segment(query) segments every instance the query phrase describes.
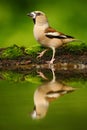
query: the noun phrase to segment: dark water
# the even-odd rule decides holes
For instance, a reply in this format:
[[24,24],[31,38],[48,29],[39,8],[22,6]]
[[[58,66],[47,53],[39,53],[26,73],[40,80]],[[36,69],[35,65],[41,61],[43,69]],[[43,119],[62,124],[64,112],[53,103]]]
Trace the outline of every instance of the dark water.
[[44,130],[44,129],[51,130],[55,129],[56,130],[75,130],[79,129],[80,130],[84,129],[83,130],[87,128],[87,82],[86,78],[87,74],[85,69],[80,71],[76,70],[68,71],[70,70],[55,70],[53,66],[49,69],[41,70],[41,69],[26,71],[0,71],[0,123],[0,130],[27,130],[31,129]]

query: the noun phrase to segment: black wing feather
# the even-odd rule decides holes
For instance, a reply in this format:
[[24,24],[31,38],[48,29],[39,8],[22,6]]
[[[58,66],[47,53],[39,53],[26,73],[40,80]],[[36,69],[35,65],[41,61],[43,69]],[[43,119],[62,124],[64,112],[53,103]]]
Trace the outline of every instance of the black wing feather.
[[72,38],[73,40],[74,37],[67,35],[58,35],[54,36],[56,35],[46,34],[47,37],[53,39],[54,38],[63,39]]

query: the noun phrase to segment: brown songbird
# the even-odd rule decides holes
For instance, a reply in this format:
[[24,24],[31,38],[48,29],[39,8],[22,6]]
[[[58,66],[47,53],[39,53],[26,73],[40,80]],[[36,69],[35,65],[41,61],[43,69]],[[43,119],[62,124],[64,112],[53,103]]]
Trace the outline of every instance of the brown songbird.
[[[43,46],[46,47],[51,48],[53,52],[52,57],[49,63],[49,64],[53,64],[53,63],[55,59],[54,56],[55,58],[55,49],[59,47],[64,44],[69,43],[67,42],[78,41],[78,39],[76,39],[73,37],[62,33],[58,31],[57,31],[51,27],[50,26],[47,18],[45,14],[46,13],[44,13],[40,11],[35,11],[27,14],[29,16],[33,19],[34,23],[34,27],[33,31],[35,39]],[[42,51],[38,57],[42,57],[43,55],[48,49],[44,49],[46,50]]]
[[[38,87],[37,88],[34,93],[34,108],[32,114],[31,112],[31,117],[34,119],[40,119],[44,118],[47,114],[47,113],[49,106],[50,102],[54,101],[60,97],[64,95],[72,92],[76,90],[76,89],[67,85],[65,85],[65,84],[58,81],[56,79],[54,67],[51,67],[52,75],[53,75],[52,80],[45,83],[44,83]],[[45,75],[40,72],[39,71],[40,76],[44,79]]]

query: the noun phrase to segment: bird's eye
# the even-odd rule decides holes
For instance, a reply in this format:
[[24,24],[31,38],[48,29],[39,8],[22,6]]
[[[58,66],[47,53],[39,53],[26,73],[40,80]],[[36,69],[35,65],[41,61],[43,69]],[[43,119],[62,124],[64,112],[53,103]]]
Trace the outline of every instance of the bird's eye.
[[40,16],[41,14],[42,13],[37,13],[37,16]]

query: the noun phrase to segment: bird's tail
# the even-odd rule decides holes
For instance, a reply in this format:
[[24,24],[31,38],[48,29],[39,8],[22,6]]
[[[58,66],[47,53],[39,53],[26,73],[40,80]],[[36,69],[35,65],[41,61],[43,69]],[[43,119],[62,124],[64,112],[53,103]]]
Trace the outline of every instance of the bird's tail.
[[73,41],[81,43],[85,43],[86,42],[79,39],[73,39]]

